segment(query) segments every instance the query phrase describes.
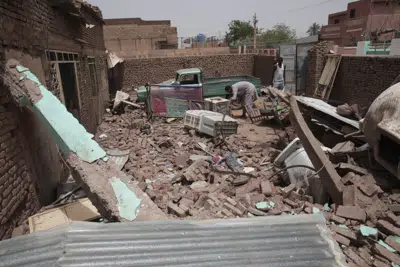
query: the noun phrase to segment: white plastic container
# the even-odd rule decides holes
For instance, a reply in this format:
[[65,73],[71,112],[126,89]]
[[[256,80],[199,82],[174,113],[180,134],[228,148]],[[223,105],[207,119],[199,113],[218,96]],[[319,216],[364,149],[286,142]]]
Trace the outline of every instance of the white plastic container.
[[229,116],[219,113],[210,111],[198,110],[190,110],[186,112],[184,120],[184,126],[187,128],[194,129],[199,132],[215,137],[221,134],[227,136],[238,133],[237,132],[238,125],[237,121]]
[[230,111],[229,100],[219,97],[211,97],[213,98],[208,98],[204,99],[205,107],[206,110],[212,111],[220,113],[227,115],[230,115],[231,109]]

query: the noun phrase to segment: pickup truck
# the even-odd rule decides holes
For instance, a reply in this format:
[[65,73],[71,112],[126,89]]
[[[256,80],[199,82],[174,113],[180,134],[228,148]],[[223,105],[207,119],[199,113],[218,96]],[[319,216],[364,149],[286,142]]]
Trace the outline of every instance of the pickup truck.
[[[188,86],[194,86],[202,87],[203,91],[203,98],[218,97],[226,97],[225,87],[233,84],[240,81],[246,81],[250,82],[254,84],[257,90],[258,95],[260,94],[261,82],[259,78],[252,76],[233,76],[214,78],[204,78],[203,71],[199,68],[192,68],[188,69],[182,69],[177,71],[175,79],[168,80],[157,85],[167,85],[175,86],[173,85]],[[140,86],[137,91],[138,97],[138,101],[141,102],[145,101],[147,97],[147,92],[145,86]]]

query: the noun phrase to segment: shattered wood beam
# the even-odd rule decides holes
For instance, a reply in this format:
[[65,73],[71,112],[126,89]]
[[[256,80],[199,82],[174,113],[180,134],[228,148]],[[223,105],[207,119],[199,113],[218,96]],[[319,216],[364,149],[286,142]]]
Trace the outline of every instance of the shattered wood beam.
[[341,178],[336,171],[328,158],[323,151],[318,141],[312,133],[305,121],[301,113],[296,100],[295,96],[290,96],[290,117],[291,123],[295,129],[296,132],[315,169],[318,171],[320,170],[319,174],[318,174],[324,187],[326,188],[329,194],[333,200],[336,204],[343,204],[343,188],[344,186],[340,180]]

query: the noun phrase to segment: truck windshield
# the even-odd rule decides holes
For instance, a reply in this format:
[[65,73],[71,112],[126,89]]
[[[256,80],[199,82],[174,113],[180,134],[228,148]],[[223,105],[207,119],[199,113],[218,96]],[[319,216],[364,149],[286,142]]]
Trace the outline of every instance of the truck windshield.
[[178,80],[179,84],[184,85],[188,85],[197,84],[195,85],[199,84],[199,75],[197,74],[182,74],[181,76],[177,75]]

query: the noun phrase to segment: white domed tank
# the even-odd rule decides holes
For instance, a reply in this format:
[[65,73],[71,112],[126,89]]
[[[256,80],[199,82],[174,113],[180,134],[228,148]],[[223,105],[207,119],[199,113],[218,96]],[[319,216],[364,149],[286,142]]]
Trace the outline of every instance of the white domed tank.
[[400,161],[400,83],[396,83],[382,93],[374,100],[361,124],[360,128],[363,132],[367,141],[373,150],[375,159],[385,168],[400,179],[399,165]]

